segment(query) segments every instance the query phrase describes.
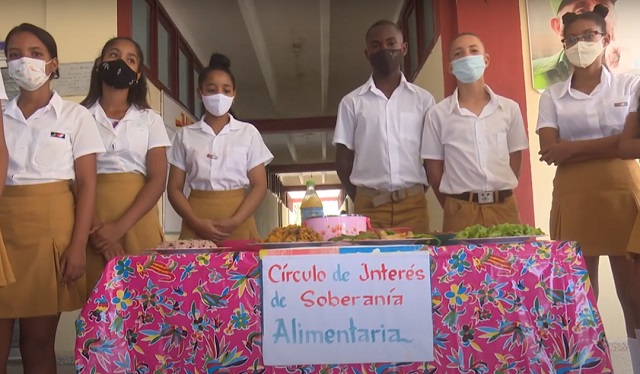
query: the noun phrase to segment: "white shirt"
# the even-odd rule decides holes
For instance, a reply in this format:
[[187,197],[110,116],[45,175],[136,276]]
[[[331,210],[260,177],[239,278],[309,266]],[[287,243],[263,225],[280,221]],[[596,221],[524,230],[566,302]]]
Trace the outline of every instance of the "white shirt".
[[75,103],[64,100],[54,92],[48,105],[36,111],[29,119],[25,119],[23,114],[17,105],[19,96],[9,101],[3,109],[4,130],[9,154],[9,160],[6,185],[21,185],[47,183],[58,181],[75,179],[74,160],[85,155],[105,152],[99,135],[95,121],[87,109]]
[[97,103],[89,109],[98,124],[98,129],[106,152],[97,156],[97,174],[136,172],[146,176],[147,164],[146,159],[148,150],[159,147],[167,147],[171,145],[162,117],[152,110],[148,109],[139,109],[132,105],[114,129],[113,121],[109,119],[100,105]]
[[266,146],[258,130],[251,124],[239,121],[231,116],[230,122],[216,135],[211,128],[202,120],[192,125],[179,129],[174,138],[169,157],[170,164],[186,172],[186,186],[193,190],[218,191],[233,190],[249,187],[250,183],[248,176],[250,170],[261,164],[267,164],[273,160],[273,156]]
[[422,145],[422,158],[433,160],[444,160],[444,170],[439,191],[446,194],[458,194],[468,192],[497,191],[517,188],[518,180],[510,166],[510,153],[528,149],[528,141],[521,112],[517,103],[510,99],[496,95],[487,85],[486,90],[490,96],[490,101],[478,116],[464,108],[460,108],[458,98],[458,90],[451,96],[439,103],[427,114]]
[[640,77],[631,75],[624,75],[612,74],[604,67],[602,71],[600,84],[588,95],[571,88],[571,77],[565,81],[554,84],[543,93],[540,100],[537,131],[543,128],[557,128],[561,139],[569,141],[597,139],[622,133],[628,112],[637,108],[637,98],[636,93],[640,87]]
[[365,84],[344,97],[339,106],[333,144],[342,144],[354,152],[355,158],[350,180],[355,186],[365,187],[388,192],[410,187],[417,184],[428,185],[426,174],[420,156],[421,144],[425,113],[436,103],[433,96],[425,90],[410,83],[402,76],[400,84],[388,99],[375,85],[372,76]]
[[5,87],[3,81],[2,74],[0,74],[0,100],[6,100],[7,98]]

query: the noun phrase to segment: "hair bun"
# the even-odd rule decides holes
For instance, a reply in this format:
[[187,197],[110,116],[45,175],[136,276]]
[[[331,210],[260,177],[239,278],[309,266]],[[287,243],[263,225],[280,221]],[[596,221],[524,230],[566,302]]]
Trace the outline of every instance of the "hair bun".
[[578,14],[571,12],[566,12],[562,17],[562,21],[565,26],[572,22],[578,18]]
[[602,4],[598,4],[594,7],[593,12],[599,15],[603,18],[606,18],[610,11],[608,7]]
[[214,68],[229,70],[231,65],[230,61],[228,57],[222,54],[218,53],[215,53],[211,55],[209,63],[209,67]]

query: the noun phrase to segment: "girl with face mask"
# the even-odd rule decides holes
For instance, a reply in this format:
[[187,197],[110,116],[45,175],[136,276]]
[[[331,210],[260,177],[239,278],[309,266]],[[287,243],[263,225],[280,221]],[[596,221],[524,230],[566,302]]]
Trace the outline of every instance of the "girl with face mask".
[[115,256],[139,254],[146,248],[155,248],[163,239],[157,204],[165,189],[167,174],[167,161],[166,150],[170,143],[162,118],[151,109],[147,101],[147,82],[142,69],[144,61],[142,51],[138,44],[129,38],[119,37],[110,40],[105,44],[92,72],[89,93],[81,104],[88,108],[96,121],[106,152],[97,157],[97,204],[90,237],[90,245],[87,249],[87,284],[90,291],[97,283],[108,260]]
[[[229,113],[236,94],[235,78],[231,72],[229,59],[225,55],[213,54],[208,67],[199,76],[199,89],[206,112],[200,121],[179,131],[175,136],[169,157],[170,169],[167,193],[174,210],[182,217],[181,239],[201,238],[219,243],[224,240],[248,240],[259,239],[253,215],[265,196],[267,188],[266,166],[273,158],[257,129],[251,124],[239,121]],[[187,197],[184,193],[185,185],[190,191]]]
[[620,158],[618,147],[627,114],[636,104],[632,97],[640,87],[640,77],[611,74],[603,62],[603,53],[610,40],[605,21],[608,10],[607,6],[597,5],[592,12],[568,13],[563,16],[564,30],[563,42],[568,60],[573,64],[574,72],[568,80],[551,86],[541,96],[537,129],[540,142],[540,160],[557,166],[554,184],[550,224],[551,237],[555,240],[576,241],[580,244],[592,285],[597,297],[599,256],[605,255],[609,257],[618,296],[624,313],[632,361],[636,370],[640,370],[640,347],[637,342],[632,315],[627,294],[627,286],[631,285],[632,268],[626,256],[627,250],[638,251],[638,247],[630,248],[630,235],[639,211],[640,193],[640,168],[636,161],[625,161]]
[[25,373],[52,373],[56,371],[54,344],[59,316],[62,311],[72,311],[83,307],[87,295],[84,274],[87,242],[95,205],[96,155],[105,151],[92,116],[84,107],[63,99],[49,87],[49,79],[58,77],[57,45],[49,32],[30,24],[23,24],[12,29],[6,37],[5,52],[9,74],[20,87],[20,95],[6,104],[2,114],[9,153],[9,166],[3,194],[0,198],[0,227],[17,282],[0,289],[0,367],[5,368],[11,343],[14,319],[20,322],[20,347]]

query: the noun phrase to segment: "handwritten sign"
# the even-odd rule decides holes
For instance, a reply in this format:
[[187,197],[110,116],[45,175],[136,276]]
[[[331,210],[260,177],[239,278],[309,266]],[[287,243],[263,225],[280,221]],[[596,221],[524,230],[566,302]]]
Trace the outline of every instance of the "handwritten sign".
[[263,303],[263,356],[266,365],[338,364],[393,362],[417,362],[433,360],[433,332],[429,256],[425,251],[399,253],[324,255],[266,256],[262,261]]

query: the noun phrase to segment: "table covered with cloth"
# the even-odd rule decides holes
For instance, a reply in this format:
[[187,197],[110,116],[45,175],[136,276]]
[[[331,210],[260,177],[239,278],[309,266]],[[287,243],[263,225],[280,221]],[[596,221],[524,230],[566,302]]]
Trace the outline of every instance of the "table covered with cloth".
[[298,373],[302,374],[319,373],[381,374],[398,373],[611,373],[612,365],[607,342],[582,257],[576,244],[569,242],[531,242],[526,244],[462,245],[427,248],[431,255],[433,320],[435,360],[431,362],[363,363],[348,365],[304,365],[284,367],[263,366],[261,349],[261,268],[258,253],[250,252],[134,256],[114,259],[109,262],[103,276],[76,322],[77,336],[75,351],[77,373]]

